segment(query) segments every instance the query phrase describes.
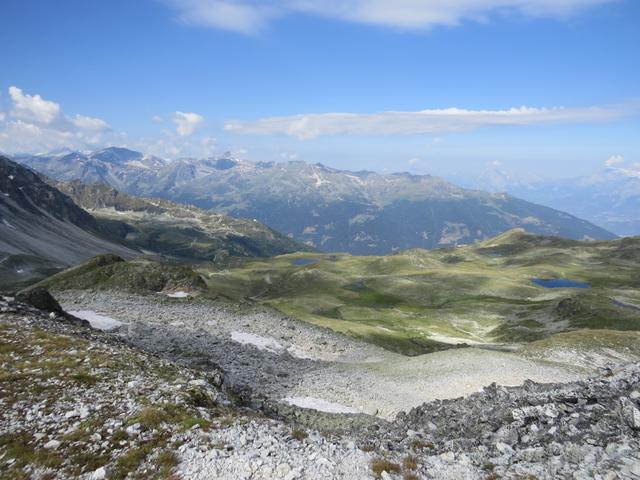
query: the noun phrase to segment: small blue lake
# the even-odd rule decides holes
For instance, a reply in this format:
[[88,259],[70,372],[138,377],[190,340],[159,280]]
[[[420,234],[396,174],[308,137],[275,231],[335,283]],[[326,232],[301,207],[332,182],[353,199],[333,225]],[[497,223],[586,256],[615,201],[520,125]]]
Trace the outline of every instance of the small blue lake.
[[530,280],[535,284],[544,288],[574,288],[583,289],[590,288],[590,284],[567,279],[541,279],[537,278]]
[[309,258],[297,258],[299,259],[294,259],[292,262],[293,265],[298,266],[310,265],[318,263],[319,259]]

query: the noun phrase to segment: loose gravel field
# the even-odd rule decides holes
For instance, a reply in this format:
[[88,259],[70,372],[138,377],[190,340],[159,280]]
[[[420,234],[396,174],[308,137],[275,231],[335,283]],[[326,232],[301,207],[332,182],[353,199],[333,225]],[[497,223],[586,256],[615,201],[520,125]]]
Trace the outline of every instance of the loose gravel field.
[[504,385],[518,385],[528,379],[540,382],[564,382],[584,377],[586,372],[582,369],[523,358],[516,353],[478,348],[458,348],[415,357],[406,357],[344,335],[289,318],[266,307],[236,307],[196,298],[168,298],[162,295],[148,297],[114,293],[64,292],[57,295],[64,308],[71,311],[91,311],[124,323],[118,333],[137,346],[186,363],[213,362],[227,373],[230,384],[252,392],[272,402],[279,402],[288,397],[312,398],[319,405],[327,402],[391,420],[400,411],[407,410],[429,400],[453,398],[472,393],[494,382]]

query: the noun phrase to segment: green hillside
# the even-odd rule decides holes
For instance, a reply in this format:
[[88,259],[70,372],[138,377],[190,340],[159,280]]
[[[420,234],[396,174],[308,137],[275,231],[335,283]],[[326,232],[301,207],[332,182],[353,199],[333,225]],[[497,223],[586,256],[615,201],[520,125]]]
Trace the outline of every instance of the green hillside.
[[[495,344],[534,341],[554,333],[584,328],[619,330],[640,330],[640,238],[634,238],[597,242],[584,242],[532,235],[519,230],[513,230],[487,241],[462,248],[426,251],[417,249],[383,257],[301,253],[281,256],[270,259],[246,261],[231,269],[200,268],[209,288],[217,293],[237,299],[244,298],[270,305],[291,316],[355,336],[406,354],[418,354],[462,344]],[[533,283],[532,279],[567,279],[587,283],[591,288],[544,288]]]

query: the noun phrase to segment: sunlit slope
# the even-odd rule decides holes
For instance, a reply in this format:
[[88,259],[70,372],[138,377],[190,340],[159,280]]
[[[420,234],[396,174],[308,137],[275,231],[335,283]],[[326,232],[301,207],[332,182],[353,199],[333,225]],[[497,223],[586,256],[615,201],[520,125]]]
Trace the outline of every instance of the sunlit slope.
[[[345,254],[292,254],[261,261],[250,261],[226,270],[201,269],[211,289],[233,298],[248,298],[268,304],[294,317],[356,336],[403,353],[418,354],[458,344],[482,344],[530,341],[543,338],[552,333],[583,328],[640,331],[640,238],[600,242],[581,242],[531,235],[519,230],[513,230],[485,242],[463,248],[431,251],[415,249],[384,257],[358,257]],[[590,284],[590,289],[542,288],[531,281],[537,279],[569,279]]]
[[207,212],[192,206],[159,199],[135,197],[100,184],[84,184],[77,181],[67,182],[52,182],[53,185],[69,196],[80,206],[92,214],[104,228],[109,230],[131,244],[144,251],[150,251],[170,257],[192,261],[219,261],[229,256],[265,257],[299,251],[308,251],[312,249],[256,221]]
[[206,290],[206,286],[200,276],[187,265],[164,262],[160,262],[145,258],[139,258],[127,261],[116,255],[98,255],[76,266],[63,271],[41,281],[29,288],[43,287],[53,291],[72,290],[109,290],[142,294],[155,294],[159,292],[168,293],[178,291],[184,291],[192,295],[198,294]]

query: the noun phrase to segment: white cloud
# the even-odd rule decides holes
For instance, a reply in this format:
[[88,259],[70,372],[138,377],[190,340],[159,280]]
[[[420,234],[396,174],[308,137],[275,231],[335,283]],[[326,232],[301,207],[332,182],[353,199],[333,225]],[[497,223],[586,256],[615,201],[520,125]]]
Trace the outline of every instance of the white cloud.
[[[7,113],[0,112],[0,151],[11,153],[38,153],[67,148],[77,150],[92,150],[112,145],[126,146],[153,154],[173,158],[183,156],[212,156],[217,149],[216,139],[205,134],[195,134],[196,130],[204,124],[204,118],[196,113],[175,112],[172,118],[176,125],[176,131],[171,130],[163,131],[161,135],[151,138],[131,139],[126,133],[113,131],[105,120],[80,114],[69,115],[65,113],[59,104],[35,94],[24,93],[20,88],[13,86],[9,90],[11,103]],[[164,121],[159,116],[157,120]]]
[[252,34],[262,29],[275,18],[292,14],[308,14],[359,23],[371,24],[404,29],[426,29],[439,25],[457,25],[467,20],[484,20],[496,14],[516,14],[537,17],[564,17],[589,7],[612,2],[618,0],[163,0],[178,9],[180,19],[186,22],[248,34]]
[[466,131],[491,126],[526,125],[607,121],[618,118],[637,110],[637,107],[614,106],[571,108],[558,107],[548,108],[532,108],[523,106],[506,110],[472,110],[456,108],[435,109],[412,112],[398,112],[392,111],[369,114],[335,113],[311,114],[266,118],[251,122],[242,122],[230,121],[225,124],[225,130],[243,134],[283,134],[303,139],[310,139],[325,135],[364,135],[362,136],[436,134]]
[[176,130],[178,134],[183,137],[191,136],[202,124],[204,121],[204,117],[195,113],[191,112],[184,112],[176,111],[173,116],[173,120],[176,125]]
[[605,161],[605,165],[611,172],[615,172],[622,175],[629,177],[640,178],[640,162],[629,164],[623,155],[617,154],[611,156]]
[[40,95],[24,93],[21,89],[12,85],[9,89],[9,96],[12,104],[8,113],[2,115],[0,127],[0,149],[9,152],[41,152],[65,147],[78,149],[91,148],[116,140],[116,135],[111,132],[107,123],[101,119],[80,115],[68,116],[63,113],[59,104],[53,101],[44,99]]
[[151,119],[153,123],[163,123],[163,121],[164,121],[162,117],[158,115],[154,115]]
[[260,30],[273,18],[278,15],[280,8],[273,2],[266,1],[260,2],[228,0],[170,0],[180,11],[179,19],[187,23],[234,31],[246,34],[252,34]]
[[45,100],[39,95],[32,95],[24,94],[20,88],[13,86],[9,86],[9,94],[13,104],[13,108],[11,113],[14,118],[27,121],[33,121],[38,123],[49,124],[56,120],[60,111],[60,105],[54,102]]
[[81,129],[94,130],[104,130],[109,129],[109,125],[104,121],[100,119],[96,118],[89,117],[81,115],[75,115],[75,117],[71,119],[71,122],[77,127]]
[[612,155],[605,161],[605,165],[608,167],[614,167],[621,164],[625,162],[624,156],[620,155]]

